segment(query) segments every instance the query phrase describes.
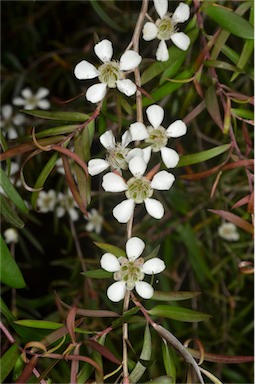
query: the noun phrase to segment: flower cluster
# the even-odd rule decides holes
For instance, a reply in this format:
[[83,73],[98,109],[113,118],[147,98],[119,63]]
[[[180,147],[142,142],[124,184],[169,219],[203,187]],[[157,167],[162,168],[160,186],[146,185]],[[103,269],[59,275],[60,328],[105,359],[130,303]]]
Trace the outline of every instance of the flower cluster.
[[72,221],[78,220],[79,216],[76,204],[70,190],[65,194],[61,193],[63,192],[56,193],[55,190],[49,190],[48,192],[44,191],[40,191],[37,202],[37,207],[39,212],[46,213],[56,211],[57,217],[61,218],[67,213]]

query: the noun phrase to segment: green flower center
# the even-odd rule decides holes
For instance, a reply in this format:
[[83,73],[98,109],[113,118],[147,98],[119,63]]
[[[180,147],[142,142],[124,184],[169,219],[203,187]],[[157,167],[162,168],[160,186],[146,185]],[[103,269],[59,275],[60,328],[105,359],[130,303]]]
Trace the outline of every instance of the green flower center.
[[37,100],[36,96],[32,96],[26,99],[26,104],[27,104],[31,105],[34,109],[37,105],[38,99]]
[[98,77],[100,82],[105,83],[107,84],[109,88],[116,88],[116,83],[117,81],[122,79],[125,77],[123,72],[119,70],[119,63],[114,61],[103,63],[98,69],[100,73]]
[[109,150],[109,152],[107,156],[107,160],[110,164],[112,168],[117,169],[121,169],[125,170],[128,169],[128,165],[126,159],[126,154],[128,153],[128,149],[124,148],[119,144],[118,145],[117,143],[116,148]]
[[121,266],[120,270],[114,273],[114,278],[115,280],[124,281],[126,284],[126,288],[131,291],[134,287],[136,282],[139,281],[143,280],[144,276],[144,272],[141,272],[141,268],[144,262],[143,258],[140,258],[136,260],[132,261],[129,260],[123,257],[119,259]]
[[128,189],[125,193],[127,198],[130,199],[130,198],[134,200],[137,204],[141,203],[146,199],[152,196],[153,192],[153,191],[150,185],[150,181],[148,180],[144,177],[134,177],[130,179],[129,179],[127,183]]
[[158,152],[163,147],[165,147],[168,141],[168,136],[167,138],[165,127],[164,129],[161,125],[157,128],[156,129],[151,126],[150,126],[146,128],[148,129],[149,137],[144,141],[147,143],[151,146],[153,152]]
[[171,36],[174,32],[175,28],[174,28],[175,26],[170,16],[168,15],[167,15],[161,19],[156,20],[156,24],[158,28],[157,38],[161,40],[169,40]]

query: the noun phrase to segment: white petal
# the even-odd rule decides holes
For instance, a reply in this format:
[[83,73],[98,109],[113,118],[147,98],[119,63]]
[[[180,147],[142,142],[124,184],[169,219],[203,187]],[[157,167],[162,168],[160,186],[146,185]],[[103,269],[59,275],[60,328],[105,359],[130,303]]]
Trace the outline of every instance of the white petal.
[[164,147],[162,148],[161,149],[161,153],[162,159],[167,168],[175,168],[179,161],[179,157],[178,153],[174,150],[170,148]]
[[15,97],[12,102],[14,105],[19,106],[23,106],[25,104],[25,100],[23,98],[19,97]]
[[129,200],[125,200],[118,204],[113,210],[113,216],[121,223],[127,223],[131,217],[134,211],[135,205],[134,201],[131,199],[127,199]]
[[172,20],[176,23],[182,23],[188,20],[190,16],[190,9],[188,5],[183,3],[180,3],[176,9],[172,16]]
[[107,295],[110,300],[114,302],[118,302],[124,299],[125,294],[126,290],[126,285],[124,281],[118,281],[114,283],[107,289]]
[[14,124],[18,126],[23,124],[24,123],[26,119],[25,116],[19,113],[18,114],[14,116],[13,121]]
[[164,261],[156,257],[145,262],[142,267],[141,271],[146,274],[156,274],[162,272],[166,267]]
[[48,100],[44,99],[45,100],[38,100],[37,105],[39,108],[46,110],[50,108],[50,102]]
[[57,207],[56,212],[58,218],[63,217],[65,213],[65,209],[62,207]]
[[183,121],[181,120],[177,120],[169,126],[166,131],[167,136],[171,138],[176,138],[185,135],[187,131],[187,127]]
[[149,121],[154,128],[158,128],[161,124],[163,120],[164,116],[164,109],[158,105],[151,105],[151,106],[147,108],[146,113]]
[[137,156],[142,157],[144,158],[144,154],[143,149],[139,148],[134,148],[130,150],[126,156],[126,161],[128,162],[133,158]]
[[138,175],[142,176],[144,173],[147,167],[147,164],[143,158],[139,156],[137,156],[133,158],[129,161],[129,168],[131,172],[134,176]]
[[79,216],[78,212],[73,208],[70,208],[68,211],[70,217],[72,221],[74,221],[78,220]]
[[157,12],[160,17],[162,18],[166,15],[168,8],[168,0],[154,0],[154,5]]
[[142,58],[138,53],[132,50],[127,50],[129,51],[124,52],[120,59],[120,70],[127,71],[135,69],[141,62]]
[[142,253],[145,247],[145,243],[139,238],[137,237],[133,237],[129,239],[126,244],[126,253],[129,259],[130,260],[134,260],[138,258]]
[[180,49],[184,51],[186,51],[188,48],[190,44],[190,39],[185,33],[181,32],[178,32],[171,35],[171,39],[176,46]]
[[15,129],[11,127],[12,128],[8,128],[8,139],[10,139],[10,140],[18,138],[18,135]]
[[113,47],[111,41],[110,41],[106,39],[103,40],[94,46],[94,50],[99,59],[103,62],[107,62],[110,61],[113,55]]
[[158,32],[158,28],[154,23],[150,22],[146,22],[143,28],[143,39],[146,41],[150,41],[156,38]]
[[35,97],[36,96],[37,99],[41,99],[45,97],[49,94],[49,90],[47,88],[41,87],[37,90]]
[[164,62],[168,60],[169,59],[169,55],[167,45],[165,41],[166,40],[161,40],[157,49],[156,54],[156,59],[159,61]]
[[121,143],[122,148],[126,148],[128,144],[132,141],[132,137],[130,131],[128,130],[126,130],[122,136]]
[[11,117],[13,110],[12,106],[10,105],[6,105],[2,106],[1,110],[2,116],[5,120],[9,119]]
[[33,96],[33,94],[30,88],[26,88],[21,91],[21,95],[25,98],[29,98]]
[[120,270],[120,264],[118,258],[114,255],[110,253],[105,253],[101,258],[100,263],[101,267],[105,270],[109,272],[115,272],[119,270]]
[[174,175],[164,170],[159,172],[153,177],[153,178],[151,182],[151,186],[153,189],[162,190],[169,190],[171,187],[175,179]]
[[162,204],[158,201],[154,199],[148,198],[144,201],[147,212],[153,217],[157,219],[161,219],[163,217],[164,213],[164,209]]
[[143,157],[146,162],[147,163],[148,163],[151,157],[151,147],[149,146],[143,149]]
[[118,90],[123,93],[127,96],[131,96],[135,94],[136,90],[137,89],[135,84],[129,79],[125,79],[123,80],[119,80],[116,82]]
[[107,88],[107,84],[101,83],[100,84],[96,84],[88,88],[86,95],[87,100],[93,103],[95,103],[99,102],[105,97]]
[[105,191],[110,192],[122,192],[126,190],[127,190],[127,185],[123,179],[118,175],[112,172],[110,172],[103,176],[102,188],[103,187]]
[[97,175],[105,170],[109,167],[109,165],[108,161],[101,159],[93,159],[88,162],[88,171],[91,176]]
[[85,60],[83,60],[77,64],[74,69],[74,74],[77,79],[82,80],[91,79],[95,78],[99,75],[99,71],[97,70],[95,66]]
[[154,292],[154,290],[150,284],[146,282],[142,281],[139,281],[135,283],[135,288],[137,292],[141,297],[145,299],[149,299],[153,296]]
[[101,135],[99,139],[102,145],[107,149],[111,149],[115,148],[115,138],[112,131],[110,129],[103,134]]
[[137,141],[143,140],[149,137],[148,131],[147,130],[144,124],[139,122],[137,122],[132,124],[131,124],[129,129],[130,129],[131,134],[133,142],[134,141],[139,140]]

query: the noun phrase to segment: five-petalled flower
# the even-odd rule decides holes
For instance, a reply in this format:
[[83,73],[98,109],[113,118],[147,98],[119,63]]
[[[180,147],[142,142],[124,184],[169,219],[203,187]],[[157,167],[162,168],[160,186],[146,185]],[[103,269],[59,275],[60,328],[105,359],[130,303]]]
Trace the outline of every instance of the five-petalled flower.
[[156,59],[159,61],[167,61],[169,57],[166,41],[171,39],[176,46],[182,50],[186,51],[189,47],[190,41],[189,37],[185,33],[181,32],[177,32],[176,23],[182,23],[187,21],[190,15],[190,10],[188,5],[181,2],[176,9],[172,15],[167,13],[168,9],[168,0],[154,0],[154,5],[157,12],[160,17],[155,23],[151,22],[146,22],[143,28],[143,40],[150,41],[156,38],[160,40],[158,48],[156,52]]
[[94,103],[100,102],[105,96],[108,88],[118,88],[118,90],[128,96],[134,95],[137,89],[135,84],[130,79],[126,79],[126,71],[132,71],[140,64],[142,57],[136,52],[132,50],[128,50],[121,56],[119,61],[112,61],[113,51],[113,47],[111,41],[104,39],[94,46],[95,53],[102,62],[102,64],[97,68],[86,60],[83,60],[76,65],[74,69],[74,73],[77,79],[82,80],[98,78],[101,83],[90,86],[86,93],[86,99],[91,102]]
[[177,152],[170,148],[166,147],[169,138],[176,138],[186,134],[187,130],[185,123],[181,120],[176,120],[173,124],[172,122],[166,130],[161,124],[164,118],[164,109],[157,105],[152,105],[146,109],[146,113],[151,126],[146,127],[143,123],[139,122],[134,123],[130,125],[130,129],[132,140],[136,141],[145,140],[145,143],[148,144],[147,151],[147,155],[150,157],[151,152],[161,152],[161,156],[163,161],[167,168],[172,168],[176,166],[179,160],[179,156]]
[[169,190],[171,187],[175,179],[174,175],[165,171],[161,171],[155,174],[151,180],[144,175],[147,165],[147,164],[143,157],[135,156],[129,161],[128,166],[133,176],[127,182],[118,174],[110,172],[103,176],[103,181],[102,186],[106,192],[125,192],[127,199],[118,204],[113,210],[113,216],[121,223],[127,223],[134,213],[135,205],[144,202],[147,212],[153,217],[160,220],[164,214],[164,209],[162,203],[155,199],[151,198],[154,189],[159,190]]
[[30,88],[26,88],[21,91],[21,93],[22,97],[15,97],[13,100],[13,104],[17,106],[22,106],[27,110],[31,110],[37,108],[37,107],[46,110],[50,108],[50,103],[45,97],[49,94],[49,90],[43,87],[40,87],[35,94],[32,92]]
[[132,290],[135,288],[136,292],[144,299],[149,299],[153,296],[154,290],[149,283],[143,281],[145,273],[151,275],[160,273],[166,268],[165,263],[160,259],[156,257],[150,259],[145,262],[143,258],[140,257],[145,247],[145,243],[138,237],[131,237],[126,243],[126,253],[127,257],[117,257],[111,253],[105,253],[100,260],[101,267],[106,271],[114,273],[113,277],[117,281],[107,288],[107,295],[110,300],[114,302],[118,302],[123,299],[127,290]]

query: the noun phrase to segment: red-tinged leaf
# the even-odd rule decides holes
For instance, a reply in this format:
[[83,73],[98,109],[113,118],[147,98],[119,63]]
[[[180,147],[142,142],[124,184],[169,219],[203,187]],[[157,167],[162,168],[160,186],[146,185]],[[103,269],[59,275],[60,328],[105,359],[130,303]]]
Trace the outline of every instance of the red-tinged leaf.
[[76,342],[75,329],[75,319],[77,311],[77,309],[76,307],[72,307],[68,313],[66,321],[66,325],[73,344],[77,343]]
[[254,229],[252,224],[248,223],[247,221],[236,215],[227,211],[221,210],[215,210],[209,209],[208,211],[220,216],[224,219],[235,224],[237,226],[241,228],[247,232],[252,234],[254,233]]
[[246,204],[248,204],[251,195],[248,195],[244,197],[234,204],[231,208],[231,209],[235,209]]
[[[88,317],[119,317],[121,316],[117,313],[112,311],[104,310],[93,310],[81,309],[77,308],[77,314]],[[68,305],[61,300],[59,300],[59,304],[60,302],[65,308],[69,309],[73,308],[72,307]]]
[[[244,363],[251,362],[255,361],[253,356],[232,356],[224,355],[209,353],[205,352],[204,356],[204,360],[206,361],[218,363],[233,364],[239,364]],[[191,348],[187,348],[187,351],[194,357],[198,359],[200,358],[200,351]]]
[[38,357],[34,355],[25,367],[18,379],[14,382],[17,384],[22,384],[27,382],[33,373],[33,370],[36,366],[38,359]]
[[220,112],[220,110],[216,93],[214,85],[211,85],[206,92],[205,97],[205,101],[207,109],[210,115],[215,122],[218,126],[219,128],[223,129],[223,124]]
[[254,212],[254,192],[252,192],[251,196],[250,194],[250,198],[249,200],[247,209],[250,214],[253,214]]
[[85,344],[112,362],[118,365],[120,365],[122,364],[120,360],[116,358],[108,348],[100,344],[93,340],[87,340],[86,339]]

